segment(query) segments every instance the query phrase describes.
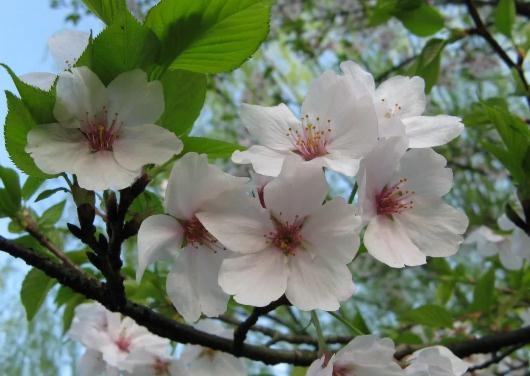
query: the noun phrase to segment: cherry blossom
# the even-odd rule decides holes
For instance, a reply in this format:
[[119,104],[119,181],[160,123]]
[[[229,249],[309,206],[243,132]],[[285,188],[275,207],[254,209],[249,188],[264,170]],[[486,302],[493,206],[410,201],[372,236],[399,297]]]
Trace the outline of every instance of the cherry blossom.
[[393,355],[395,350],[392,340],[388,338],[380,339],[373,335],[357,336],[337,353],[332,356],[328,354],[319,359],[315,360],[307,370],[306,376],[404,376],[404,372],[394,359]]
[[456,357],[448,348],[441,346],[432,346],[414,352],[408,360],[409,366],[404,369],[407,376],[461,376],[467,371],[469,364]]
[[[192,376],[210,376],[214,374],[217,376],[247,376],[248,374],[245,365],[243,361],[230,354],[197,345],[187,345],[181,355],[180,360],[184,365],[188,367],[189,371]],[[195,326],[197,329],[226,338],[232,338],[234,334],[223,328],[220,323],[212,320],[201,320]]]
[[[72,67],[75,63],[81,54],[86,48],[91,34],[76,30],[64,30],[54,34],[49,38],[47,43],[49,51],[55,63],[60,70],[64,70]],[[57,77],[56,74],[45,72],[33,72],[20,76],[20,79],[29,84],[48,92],[52,87]]]
[[60,74],[57,83],[57,97],[54,109],[54,115],[58,123],[38,125],[28,133],[26,151],[31,154],[37,166],[45,173],[56,174],[63,172],[75,174],[81,187],[91,190],[120,189],[129,187],[139,175],[143,166],[150,163],[161,164],[182,150],[182,143],[173,133],[154,124],[164,111],[164,102],[162,84],[158,81],[147,81],[146,73],[138,69],[120,74],[106,88],[94,73],[84,66]]
[[405,134],[409,141],[409,148],[421,148],[437,146],[447,143],[459,135],[464,130],[460,118],[446,115],[428,116],[422,116],[426,106],[426,98],[424,93],[425,85],[424,80],[420,77],[395,76],[381,83],[376,89],[373,76],[352,61],[341,62],[341,68],[344,73],[349,76],[354,87],[362,87],[372,97],[379,123],[379,136],[384,139]]
[[328,70],[313,82],[301,109],[301,117],[297,119],[285,104],[271,107],[243,104],[241,110],[241,117],[244,125],[250,133],[261,144],[251,146],[248,150],[233,152],[232,161],[242,164],[251,163],[257,173],[270,176],[276,176],[280,173],[283,161],[288,155],[296,155],[302,160],[313,163],[350,176],[354,176],[358,168],[359,159],[374,146],[377,136],[377,119],[371,97],[349,84],[347,79]]
[[352,261],[359,245],[358,235],[360,220],[355,216],[353,208],[341,198],[336,198],[322,205],[328,189],[321,167],[300,162],[296,157],[285,160],[281,175],[264,186],[262,206],[258,199],[236,197],[232,199],[218,200],[208,211],[196,214],[204,226],[227,247],[239,255],[224,260],[219,273],[219,283],[225,292],[232,294],[239,303],[257,306],[264,306],[281,297],[284,293],[291,303],[302,310],[322,309],[335,310],[339,308],[339,302],[347,299],[354,293],[354,286],[347,264]]
[[76,307],[75,316],[69,332],[70,338],[80,342],[89,349],[78,364],[80,368],[85,375],[102,373],[103,369],[117,374],[121,370],[132,372],[136,366],[145,362],[145,352],[163,360],[168,357],[170,348],[168,339],[159,337],[151,333],[145,328],[136,324],[130,317],[123,317],[118,313],[112,313],[98,303],[88,303]]
[[402,138],[394,137],[380,143],[362,162],[358,175],[359,187],[359,205],[363,222],[368,224],[364,237],[364,243],[369,253],[378,260],[392,267],[410,266],[424,264],[427,256],[436,257],[450,256],[457,251],[468,223],[468,219],[463,212],[444,203],[441,197],[449,191],[452,185],[452,171],[445,167],[446,160],[431,149],[414,149],[407,151],[407,140]]
[[148,264],[160,259],[171,260],[173,267],[167,278],[166,290],[176,308],[187,322],[197,321],[202,313],[210,317],[224,313],[229,296],[222,291],[218,284],[218,271],[222,261],[228,253],[204,227],[199,215],[200,212],[207,211],[212,202],[223,201],[222,194],[235,191],[237,195],[243,195],[242,191],[246,185],[247,179],[234,177],[209,164],[206,155],[199,155],[195,153],[188,153],[175,163],[169,179],[164,202],[167,215],[154,215],[143,221],[138,234],[138,260],[137,279],[140,280]]

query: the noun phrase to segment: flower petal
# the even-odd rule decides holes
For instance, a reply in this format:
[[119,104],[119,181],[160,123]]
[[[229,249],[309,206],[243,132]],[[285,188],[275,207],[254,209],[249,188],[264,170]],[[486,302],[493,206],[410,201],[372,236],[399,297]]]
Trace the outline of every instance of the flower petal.
[[448,143],[460,134],[464,128],[460,118],[446,115],[440,115],[436,116],[414,116],[403,119],[404,125],[405,123],[406,134],[409,139],[409,146],[412,148],[421,148],[438,146]]
[[310,253],[303,250],[298,250],[295,255],[290,257],[289,276],[287,283],[286,296],[293,305],[302,310],[306,310],[320,309],[330,311],[336,311],[340,306],[340,302],[349,298],[354,292],[355,288],[352,279],[351,273],[345,263],[331,256],[325,257],[313,257]]
[[218,283],[218,274],[221,263],[223,259],[221,252],[216,252],[205,247],[194,248],[192,247],[186,247],[179,256],[167,278],[166,284],[166,288],[168,295],[178,311],[184,318],[186,322],[194,322],[198,320],[203,312],[208,317],[220,315],[225,311],[229,296],[223,292]]
[[104,107],[107,103],[107,90],[96,74],[86,67],[79,67],[60,73],[58,79],[56,89],[57,96],[54,108],[54,115],[58,122],[65,126],[80,128],[82,120],[89,119],[99,116]]
[[445,158],[431,149],[413,149],[406,152],[401,161],[395,176],[395,180],[402,178],[406,178],[403,188],[414,192],[414,196],[418,195],[427,198],[438,198],[448,193],[452,186],[453,182],[453,175],[451,169],[445,167],[447,162]]
[[52,35],[47,41],[48,48],[55,62],[61,71],[73,66],[82,53],[86,49],[89,40],[90,34],[86,32],[75,30],[63,30]]
[[164,111],[164,97],[162,85],[160,81],[148,81],[146,73],[139,69],[135,69],[121,74],[114,79],[107,87],[108,93],[108,108],[109,118],[113,118],[117,112],[118,118],[122,122],[127,126],[134,126],[155,123],[160,117]]
[[148,163],[161,164],[165,162],[175,155],[181,152],[183,147],[182,143],[175,134],[159,126],[151,124],[143,124],[145,125],[134,127],[123,127],[120,132],[119,137],[113,142],[113,153],[116,161],[126,169],[131,170],[137,170]]
[[244,151],[235,151],[232,155],[232,162],[239,164],[251,164],[256,172],[262,175],[269,176],[277,176],[279,175],[285,158],[290,155],[294,155],[293,153],[286,151],[277,151],[261,145],[254,145]]
[[468,225],[468,218],[461,210],[453,208],[445,203],[440,199],[426,202],[415,202],[414,207],[399,214],[394,217],[417,247],[425,254],[432,257],[445,257],[455,254],[463,240],[462,234],[464,233]]
[[321,206],[325,198],[329,188],[326,182],[322,168],[314,164],[301,162],[298,158],[288,158],[284,164],[281,173],[278,177],[267,184],[264,188],[264,201],[267,208],[279,219],[291,222],[298,218],[302,218],[308,215]]
[[401,119],[414,116],[421,115],[425,109],[426,103],[426,99],[424,91],[425,85],[424,80],[418,76],[411,77],[399,76],[395,76],[383,82],[377,89],[375,97],[375,103],[378,113],[378,118],[381,120],[397,117]]
[[73,167],[79,159],[87,158],[91,154],[85,139],[80,131],[73,129],[66,128],[58,124],[47,124],[43,125],[39,125],[30,130],[27,137],[28,142],[25,151],[30,153],[36,164],[44,173],[55,174],[63,172],[73,173],[77,170]]
[[347,204],[342,198],[335,198],[319,208],[308,217],[304,223],[301,233],[304,243],[304,247],[311,253],[316,256],[333,258],[345,264],[351,262],[357,252],[360,242],[358,234],[360,230],[360,218],[354,214],[354,210],[352,206]]
[[345,156],[343,156],[338,153],[333,153],[319,158],[322,159],[323,165],[329,169],[340,173],[346,176],[353,177],[355,176],[359,168],[360,160]]
[[426,257],[420,250],[411,240],[408,234],[403,227],[395,220],[390,219],[385,216],[378,215],[370,221],[366,230],[363,241],[368,251],[373,257],[389,266],[396,268],[400,268],[406,266],[412,266],[421,265],[426,263]]
[[127,170],[117,163],[113,156],[112,152],[108,151],[98,151],[100,152],[91,153],[84,155],[76,161],[72,169],[76,175],[80,186],[89,190],[122,189],[130,186],[140,174],[140,170],[134,171]]
[[264,236],[274,230],[269,215],[268,211],[262,208],[257,200],[249,197],[239,192],[228,192],[220,196],[218,200],[208,202],[203,211],[197,212],[196,216],[206,229],[231,251],[243,253],[253,253],[264,249],[268,245],[267,240]]
[[179,219],[191,219],[204,203],[215,198],[226,191],[242,189],[248,179],[235,177],[222,171],[217,167],[209,164],[205,154],[200,155],[196,153],[188,153],[175,163],[170,175],[165,197],[165,207],[167,212]]
[[299,121],[293,114],[291,110],[283,103],[277,106],[269,107],[242,103],[241,108],[241,118],[244,125],[252,136],[262,145],[275,150],[284,151],[296,149],[288,135],[289,129],[298,127]]
[[269,247],[259,252],[225,259],[221,266],[219,274],[219,283],[225,292],[234,296],[235,300],[240,303],[258,307],[264,306],[280,298],[286,290],[288,273],[287,260],[284,254],[273,247]]
[[350,77],[354,80],[355,84],[362,84],[365,90],[372,96],[375,94],[375,82],[372,74],[366,71],[359,65],[352,61],[345,61],[340,64],[341,71],[346,75]]
[[138,232],[138,266],[136,274],[136,278],[139,283],[147,266],[157,260],[164,259],[170,259],[176,256],[177,250],[180,249],[183,239],[183,230],[181,225],[173,217],[166,215],[153,215],[143,221]]

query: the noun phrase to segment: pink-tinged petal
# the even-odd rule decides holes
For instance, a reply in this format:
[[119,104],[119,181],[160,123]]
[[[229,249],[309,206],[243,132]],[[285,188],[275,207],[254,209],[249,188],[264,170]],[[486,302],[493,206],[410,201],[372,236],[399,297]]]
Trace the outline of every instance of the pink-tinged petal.
[[333,369],[334,359],[335,355],[333,355],[329,361],[325,364],[326,355],[320,358],[315,360],[310,366],[307,371],[305,376],[333,376]]
[[52,35],[47,41],[48,48],[57,66],[62,70],[72,67],[85,49],[87,47],[90,35],[89,33],[76,30],[63,30]]
[[244,151],[235,151],[232,155],[232,162],[239,164],[251,164],[256,172],[262,175],[269,176],[279,176],[284,160],[286,157],[294,154],[288,151],[277,151],[261,145],[254,145]]
[[38,88],[45,91],[49,91],[52,87],[54,82],[57,77],[57,75],[51,73],[41,72],[35,72],[31,73],[25,74],[19,77],[22,81],[28,84]]
[[304,163],[296,158],[288,158],[284,163],[281,173],[278,177],[267,184],[264,189],[264,201],[266,206],[278,220],[287,221],[291,222],[298,218],[303,218],[311,213],[320,207],[326,196],[329,188],[326,182],[322,168],[317,165],[309,163]]
[[134,171],[127,170],[117,163],[113,156],[112,152],[108,151],[101,151],[87,154],[77,160],[72,168],[73,172],[77,177],[79,185],[86,189],[95,191],[109,189],[122,189],[130,186],[140,174],[140,170]]
[[151,124],[143,124],[145,125],[134,127],[123,127],[120,132],[119,137],[113,142],[113,153],[116,161],[126,169],[131,170],[137,170],[148,163],[161,164],[165,162],[175,155],[180,153],[183,147],[182,143],[175,134],[159,126]]
[[366,221],[376,215],[376,195],[380,193],[385,186],[391,182],[391,179],[397,169],[400,160],[405,153],[407,148],[407,139],[395,137],[381,142],[361,161],[357,176],[359,187],[359,204],[362,210],[363,220]]
[[355,176],[359,168],[360,160],[356,159],[346,156],[341,155],[338,153],[332,153],[334,154],[329,154],[321,158],[324,166],[331,170],[338,172],[346,176],[352,177]]
[[354,357],[358,358],[357,360],[376,363],[378,361],[387,361],[391,360],[394,361],[395,346],[393,342],[390,338],[379,338],[373,335],[362,335],[356,337],[345,346],[336,354],[337,358],[337,361],[344,361],[348,359],[348,356],[344,356],[347,352],[350,358],[351,358],[352,353],[356,353]]
[[422,376],[426,374],[439,376],[460,376],[464,374],[469,367],[468,363],[455,356],[450,350],[443,346],[433,346],[418,350],[412,354],[410,361],[410,366],[405,369],[407,375]]
[[363,241],[368,251],[373,257],[389,266],[396,268],[400,268],[406,266],[412,266],[421,265],[426,263],[426,256],[420,250],[411,240],[404,227],[399,224],[397,220],[391,219],[385,216],[378,215],[370,221],[366,230]]
[[298,250],[294,256],[290,256],[289,263],[289,275],[287,283],[286,296],[291,303],[298,308],[306,311],[316,309],[320,309],[330,311],[336,311],[340,306],[340,302],[349,298],[355,291],[351,273],[345,263],[331,255],[324,257],[313,257],[310,252],[302,250]]
[[164,111],[164,101],[163,88],[160,81],[148,81],[146,73],[139,69],[135,69],[121,74],[114,79],[108,86],[108,112],[109,119],[114,118],[115,114],[118,113],[118,119],[123,122],[126,126],[134,126],[155,123],[160,117]]
[[510,242],[503,242],[498,249],[499,259],[504,268],[511,270],[520,270],[523,264],[523,259],[522,255],[517,252],[516,251],[513,246]]
[[449,142],[461,134],[464,128],[460,118],[446,115],[439,115],[435,116],[414,116],[403,119],[404,125],[405,123],[406,134],[409,139],[409,146],[412,148],[421,148],[439,146]]
[[181,254],[175,262],[172,269],[167,278],[166,287],[167,293],[177,310],[184,318],[186,322],[194,322],[198,320],[203,312],[207,317],[217,316],[225,312],[229,296],[223,292],[218,283],[218,273],[223,257],[221,253],[205,247],[194,248],[189,246],[183,250]]
[[27,137],[28,142],[25,150],[31,155],[37,165],[44,173],[55,174],[63,172],[72,173],[76,171],[74,166],[78,160],[87,158],[91,154],[87,143],[81,132],[77,130],[66,128],[58,124],[47,124],[43,125],[39,125],[30,130]]
[[393,117],[404,118],[421,115],[425,109],[426,103],[426,99],[424,91],[425,86],[424,81],[421,77],[416,76],[412,77],[396,76],[384,81],[377,89],[374,98],[379,120],[389,119]]
[[[182,361],[187,364],[191,375],[196,376],[212,376],[212,370],[214,370],[216,376],[247,376],[248,373],[242,360],[237,358],[230,354],[224,353],[220,351],[213,351],[213,350],[198,346],[187,346],[184,351],[181,357]],[[191,348],[195,348],[192,355],[189,350]]]
[[308,217],[304,223],[301,233],[303,240],[304,248],[314,255],[332,258],[345,264],[351,262],[357,252],[360,242],[359,238],[360,224],[360,218],[354,214],[354,208],[346,203],[342,198],[335,198],[319,208]]
[[57,96],[54,108],[54,116],[61,124],[79,128],[81,125],[81,120],[92,119],[99,114],[107,103],[107,90],[95,73],[85,67],[80,67],[68,71],[62,72],[59,76],[56,87]]
[[347,93],[342,93],[343,101],[348,99],[347,103],[343,103],[344,108],[342,112],[337,111],[331,119],[332,136],[327,149],[330,154],[338,153],[358,158],[364,156],[373,149],[377,142],[379,132],[378,127],[378,121],[371,97],[367,96],[357,97]]
[[208,164],[207,156],[194,153],[188,153],[175,163],[171,172],[165,196],[165,207],[167,212],[180,219],[191,219],[202,204],[217,197],[224,192],[237,189],[242,189],[247,179],[235,177],[221,171],[218,167]]
[[136,274],[137,281],[140,281],[147,266],[157,260],[167,260],[176,256],[178,251],[181,247],[183,240],[183,229],[176,219],[168,215],[155,215],[149,217],[143,221],[138,232],[138,266]]
[[264,249],[269,244],[264,236],[274,230],[270,218],[269,212],[261,207],[258,200],[250,197],[240,192],[227,192],[219,197],[217,200],[210,201],[205,205],[204,210],[196,213],[196,216],[206,229],[226,247],[232,251],[242,253],[253,253]]
[[258,143],[274,150],[285,151],[291,150],[295,148],[290,138],[287,134],[289,133],[289,128],[296,128],[300,122],[286,105],[282,104],[273,107],[269,107],[246,104],[241,104],[241,118],[244,125],[252,136],[257,139]]
[[408,236],[424,254],[433,257],[445,257],[455,254],[463,240],[462,234],[464,233],[468,225],[468,217],[460,210],[449,206],[440,199],[416,203],[412,209],[406,210],[394,217]]
[[427,198],[438,198],[448,193],[452,186],[453,182],[452,170],[445,167],[447,162],[445,158],[431,149],[413,149],[406,152],[402,159],[394,180],[405,178],[408,180],[403,184],[403,189],[413,191],[415,196],[418,195]]
[[369,95],[373,96],[375,93],[375,83],[372,74],[366,71],[359,65],[352,61],[345,61],[340,64],[340,68],[345,75],[351,77],[355,85],[361,84],[364,90],[366,90]]
[[284,254],[275,248],[269,247],[259,252],[225,259],[221,266],[219,274],[219,283],[225,292],[234,296],[234,298],[238,303],[259,307],[265,306],[270,303],[280,298],[286,290],[288,273],[287,258]]

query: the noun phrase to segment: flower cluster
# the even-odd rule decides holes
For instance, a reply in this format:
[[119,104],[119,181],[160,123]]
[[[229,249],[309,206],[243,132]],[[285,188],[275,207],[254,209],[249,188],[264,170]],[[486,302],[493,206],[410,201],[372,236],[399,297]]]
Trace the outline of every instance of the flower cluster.
[[[152,334],[145,328],[138,325],[131,319],[109,311],[98,303],[85,303],[76,307],[74,319],[69,334],[70,338],[83,344],[87,349],[77,366],[79,374],[89,376],[104,375],[147,376],[208,376],[213,368],[218,376],[246,376],[246,371],[243,362],[231,355],[199,346],[186,346],[179,359],[170,356],[171,348],[169,340]],[[229,338],[230,334],[217,323],[205,319],[196,325],[198,329]]]

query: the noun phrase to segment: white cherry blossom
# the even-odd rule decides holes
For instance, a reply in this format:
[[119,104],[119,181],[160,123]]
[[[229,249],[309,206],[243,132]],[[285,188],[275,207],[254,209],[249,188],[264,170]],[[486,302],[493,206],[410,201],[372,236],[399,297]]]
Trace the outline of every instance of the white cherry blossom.
[[448,349],[442,346],[432,346],[415,351],[408,360],[409,366],[405,368],[405,374],[408,376],[461,376],[466,372],[470,365],[457,357]]
[[[54,34],[49,38],[47,43],[49,51],[55,63],[60,70],[64,70],[72,67],[75,63],[81,54],[87,47],[90,35],[89,33],[76,30],[63,30]],[[26,83],[39,88],[45,91],[49,91],[57,78],[56,74],[45,72],[33,72],[20,76],[20,79]]]
[[452,255],[457,251],[468,223],[468,219],[463,212],[444,203],[441,197],[449,191],[452,185],[452,171],[445,167],[446,160],[431,149],[414,149],[407,151],[407,142],[405,138],[393,137],[381,143],[363,160],[357,177],[359,184],[359,204],[363,222],[368,224],[364,237],[364,243],[369,253],[378,260],[392,267],[410,266],[424,264],[427,256],[436,257],[444,257]]
[[87,375],[91,374],[95,375],[104,371],[118,374],[120,370],[132,372],[135,366],[142,364],[145,358],[145,353],[164,359],[168,358],[170,347],[169,340],[152,334],[145,328],[136,324],[130,317],[123,317],[118,313],[110,312],[98,303],[87,303],[76,307],[75,316],[69,334],[72,339],[80,342],[89,349],[79,363],[80,369]]
[[379,138],[388,138],[405,134],[409,141],[409,148],[421,148],[437,146],[447,143],[459,135],[464,128],[460,118],[446,115],[428,116],[422,116],[426,106],[425,87],[424,80],[420,77],[395,76],[383,82],[376,88],[373,76],[358,65],[352,61],[341,62],[341,68],[344,73],[351,78],[352,86],[361,87],[372,97],[379,123]]
[[[227,353],[196,345],[187,345],[182,353],[180,360],[188,369],[191,376],[247,376],[248,374],[243,360]],[[197,329],[226,338],[233,338],[233,333],[223,328],[219,322],[211,320],[201,320],[195,326]]]
[[404,372],[394,359],[395,348],[392,340],[388,338],[380,339],[372,335],[357,336],[337,353],[330,357],[330,355],[325,355],[321,358],[314,361],[307,371],[306,376],[404,376]]
[[146,73],[138,69],[120,74],[106,88],[94,73],[84,66],[60,74],[57,83],[57,97],[53,112],[58,123],[37,125],[28,134],[26,150],[31,155],[37,165],[44,173],[55,174],[64,172],[75,174],[81,187],[91,190],[122,189],[130,186],[139,175],[143,166],[152,163],[161,164],[182,150],[182,142],[171,132],[154,124],[164,111],[164,101],[162,85],[159,81],[147,81]]
[[196,321],[202,313],[209,317],[219,315],[225,311],[229,296],[222,291],[218,284],[218,271],[223,259],[228,253],[204,227],[198,214],[203,211],[207,211],[212,202],[223,201],[223,193],[234,192],[238,195],[245,196],[242,192],[248,179],[234,177],[209,164],[206,155],[199,155],[195,153],[188,153],[175,163],[169,179],[164,202],[167,215],[154,215],[143,221],[138,234],[138,260],[137,279],[140,280],[148,264],[160,259],[171,260],[173,267],[167,278],[166,287],[168,295],[178,311],[188,323]]
[[339,302],[348,299],[354,292],[352,277],[347,265],[353,258],[359,246],[358,234],[360,221],[355,215],[353,208],[341,198],[336,198],[322,205],[328,190],[321,167],[300,162],[296,157],[285,160],[281,175],[264,186],[262,206],[258,199],[235,197],[231,199],[219,200],[205,212],[197,213],[198,217],[206,228],[229,249],[240,254],[224,260],[219,273],[219,285],[240,303],[255,306],[264,306],[279,298],[284,294],[293,305],[303,310],[322,309],[331,311],[339,308]]
[[370,96],[349,84],[346,78],[328,70],[314,81],[301,108],[301,117],[297,118],[285,104],[271,107],[243,104],[241,110],[241,117],[244,125],[260,145],[251,146],[248,150],[233,152],[232,161],[242,164],[251,163],[257,173],[270,176],[276,176],[280,173],[284,159],[288,156],[295,155],[302,160],[322,166],[349,176],[354,176],[358,168],[359,161],[375,144],[377,136],[377,120],[374,107]]

